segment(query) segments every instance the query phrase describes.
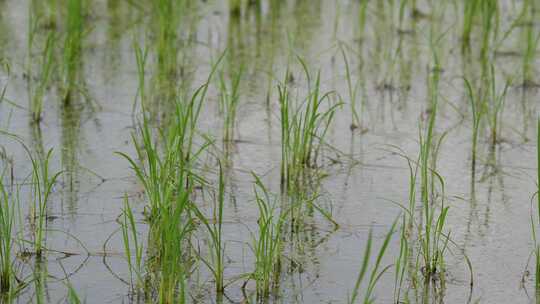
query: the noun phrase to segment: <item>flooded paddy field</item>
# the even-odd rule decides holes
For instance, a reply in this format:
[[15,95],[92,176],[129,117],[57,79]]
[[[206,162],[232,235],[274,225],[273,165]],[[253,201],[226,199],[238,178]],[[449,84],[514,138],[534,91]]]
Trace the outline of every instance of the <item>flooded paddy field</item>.
[[538,1],[454,0],[49,0],[0,0],[0,303],[536,303],[540,286],[540,262],[538,176],[538,106],[540,82],[537,56],[540,33]]

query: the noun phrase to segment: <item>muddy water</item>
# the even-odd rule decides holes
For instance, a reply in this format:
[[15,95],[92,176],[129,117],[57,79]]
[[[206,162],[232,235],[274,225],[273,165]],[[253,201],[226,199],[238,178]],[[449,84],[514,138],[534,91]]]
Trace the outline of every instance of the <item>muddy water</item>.
[[[471,114],[461,76],[478,77],[480,66],[477,57],[466,58],[461,55],[459,9],[450,4],[433,12],[429,5],[419,4],[420,17],[413,18],[407,13],[398,32],[398,8],[373,2],[369,5],[365,38],[358,40],[358,1],[282,1],[275,9],[267,2],[245,9],[240,18],[230,16],[225,1],[198,1],[181,22],[183,28],[179,45],[180,85],[190,91],[205,81],[213,61],[225,47],[232,54],[223,65],[244,67],[234,144],[229,155],[230,168],[226,175],[229,200],[224,227],[227,253],[226,279],[251,271],[253,262],[250,245],[258,214],[253,198],[251,170],[262,176],[272,190],[279,193],[280,133],[276,81],[282,79],[289,61],[292,74],[291,85],[303,91],[306,81],[295,55],[303,57],[314,73],[320,71],[323,91],[334,91],[349,102],[344,62],[338,47],[341,42],[347,50],[353,81],[362,79],[357,101],[362,127],[350,132],[351,114],[348,104],[341,107],[326,140],[341,153],[325,152],[320,203],[340,225],[339,230],[317,215],[302,234],[301,249],[294,253],[295,266],[283,277],[281,303],[344,303],[355,282],[370,227],[378,245],[401,209],[390,201],[408,204],[409,174],[407,163],[395,146],[412,159],[417,157],[419,120],[425,119],[428,106],[427,81],[432,60],[428,36],[432,30],[444,36],[437,48],[441,59],[440,103],[436,129],[438,134],[446,133],[438,158],[437,169],[446,182],[446,204],[450,206],[447,228],[456,244],[447,257],[447,285],[439,301],[446,303],[532,303],[534,275],[526,276],[526,264],[533,247],[530,230],[530,201],[535,189],[535,123],[538,95],[536,89],[519,87],[519,79],[509,89],[501,122],[501,142],[490,148],[488,133],[480,135],[476,177],[471,180]],[[121,214],[123,193],[128,193],[141,220],[140,229],[144,232],[142,191],[126,161],[113,153],[119,151],[134,155],[131,135],[139,115],[133,112],[138,84],[132,40],[141,40],[150,31],[148,14],[123,1],[89,1],[92,7],[85,21],[89,29],[85,35],[80,82],[86,93],[78,97],[72,107],[62,107],[54,87],[46,93],[43,120],[38,129],[30,123],[28,108],[28,47],[29,1],[8,0],[0,2],[0,56],[10,63],[11,73],[0,73],[0,86],[7,85],[6,100],[0,106],[0,128],[20,136],[36,154],[53,148],[53,170],[64,170],[49,206],[47,248],[55,249],[47,256],[47,300],[52,303],[63,301],[67,292],[65,276],[87,303],[129,303],[128,272],[117,218]],[[520,76],[525,26],[517,28],[499,48],[506,53],[494,58],[499,87],[505,76]],[[218,108],[218,93],[215,85],[205,103],[200,129],[220,140],[223,121]],[[211,283],[204,265],[196,265],[191,281],[194,299],[202,303],[214,302]],[[24,182],[31,167],[20,145],[4,137],[0,141],[13,161],[16,181]],[[377,303],[393,302],[393,272],[387,272],[376,289]],[[502,3],[501,27],[507,30],[520,9],[510,1]],[[241,302],[240,281],[227,288],[225,301]],[[392,264],[399,250],[399,239],[393,239],[384,263]],[[461,251],[465,252],[473,266],[474,285],[471,291],[469,274]],[[36,300],[31,286],[21,295],[20,302]],[[423,289],[410,290],[411,302],[420,302]],[[27,189],[23,187],[22,211],[28,212]],[[147,78],[156,71],[154,62],[149,63]],[[477,51],[480,38],[473,34],[473,50]],[[44,41],[44,29],[36,34],[36,41]],[[215,172],[207,167],[208,179],[215,180]],[[23,273],[30,273],[32,265],[23,263]],[[37,62],[38,48],[30,53]],[[152,34],[145,41],[152,43]]]

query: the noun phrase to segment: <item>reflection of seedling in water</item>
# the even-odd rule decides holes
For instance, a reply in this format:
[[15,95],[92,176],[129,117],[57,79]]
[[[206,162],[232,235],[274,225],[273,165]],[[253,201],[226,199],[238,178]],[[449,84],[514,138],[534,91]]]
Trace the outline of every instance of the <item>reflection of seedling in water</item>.
[[83,27],[83,0],[68,0],[67,6],[66,35],[64,42],[63,59],[62,65],[63,67],[64,103],[69,104],[70,102],[71,95],[77,86],[77,77],[80,68],[82,51]]
[[155,1],[151,1],[153,18],[152,26],[156,26],[152,29],[157,33],[157,39],[154,43],[157,59],[157,67],[158,89],[167,95],[167,99],[174,99],[176,94],[177,85],[178,61],[179,50],[178,29],[180,26],[181,17],[186,16],[187,5],[189,1],[177,0],[159,0]]
[[241,13],[241,5],[242,1],[240,0],[229,0],[229,12],[230,16],[236,18],[240,17]]
[[489,52],[491,48],[492,41],[496,40],[498,34],[499,22],[499,16],[497,0],[480,0],[480,5],[482,24],[482,35],[481,58],[484,66],[485,66],[490,56]]
[[54,32],[48,35],[44,49],[42,53],[41,64],[41,72],[39,78],[39,82],[36,88],[31,97],[31,109],[33,122],[38,123],[42,120],[43,98],[46,90],[50,82],[54,68],[54,49],[55,37]]
[[474,18],[476,14],[477,10],[477,6],[479,1],[475,0],[465,1],[464,4],[463,25],[462,28],[462,52],[470,50],[470,38],[474,22]]
[[523,84],[524,87],[537,85],[534,82],[534,63],[540,37],[540,32],[535,33],[536,28],[535,23],[536,19],[535,15],[536,11],[535,2],[531,0],[526,0],[523,2],[523,6],[519,21],[525,26],[523,38],[525,47],[522,64]]
[[462,37],[462,52],[470,51],[471,47],[471,36],[475,22],[480,18],[482,29],[482,35],[481,56],[482,60],[488,60],[488,52],[490,49],[490,43],[496,40],[499,28],[499,8],[496,0],[471,0],[464,2],[463,14]]
[[367,14],[367,8],[369,1],[361,1],[359,5],[358,24],[359,34],[359,38],[361,42],[365,37],[365,33]]

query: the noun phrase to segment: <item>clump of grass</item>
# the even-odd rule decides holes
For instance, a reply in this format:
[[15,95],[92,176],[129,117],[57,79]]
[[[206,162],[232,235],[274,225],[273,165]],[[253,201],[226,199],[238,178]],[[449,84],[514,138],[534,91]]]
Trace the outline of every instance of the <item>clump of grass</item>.
[[[366,304],[376,302],[373,293],[374,289],[377,283],[383,274],[390,269],[392,265],[382,267],[381,263],[391,239],[395,231],[395,228],[397,221],[394,221],[389,231],[386,235],[377,253],[376,260],[369,276],[362,303]],[[368,235],[368,239],[362,260],[360,271],[355,282],[352,294],[348,300],[349,304],[360,303],[356,300],[360,297],[359,290],[368,272],[369,264],[371,258],[372,236],[372,231],[370,230]]]
[[158,223],[151,227],[151,233],[156,252],[150,266],[151,269],[155,267],[154,278],[158,285],[157,289],[158,299],[160,303],[186,303],[187,288],[186,283],[189,265],[186,260],[187,248],[186,240],[189,234],[193,229],[193,222],[188,213],[191,206],[191,202],[189,197],[191,188],[180,192],[174,198],[168,211],[162,213]]
[[[160,303],[185,303],[185,295],[186,267],[184,259],[186,242],[186,237],[193,228],[193,224],[189,212],[191,204],[190,196],[194,188],[194,181],[196,177],[192,172],[192,163],[198,154],[192,150],[192,137],[195,131],[191,121],[195,103],[191,102],[188,106],[178,104],[175,119],[166,134],[162,132],[159,137],[164,143],[163,152],[153,140],[153,133],[146,118],[140,130],[141,143],[133,137],[139,158],[143,164],[138,163],[125,154],[121,154],[129,161],[139,180],[143,185],[148,202],[145,208],[145,214],[150,227],[149,238],[149,258],[147,262],[148,274],[154,290],[151,294],[155,294]],[[136,269],[140,270],[140,246],[134,244]],[[130,222],[131,232],[131,239],[135,242],[136,231],[133,231],[134,224]],[[124,236],[125,248],[129,251],[127,242],[128,238]],[[127,220],[132,221],[129,211],[126,211]],[[128,225],[124,225],[124,233],[126,233]],[[136,275],[140,284],[140,275]],[[192,101],[197,100],[196,96]]]
[[[330,125],[334,117],[335,111],[340,104],[330,104],[329,94],[331,93],[320,94],[320,73],[318,73],[312,89],[310,86],[308,97],[298,105],[291,100],[289,89],[283,85],[278,86],[280,107],[282,152],[281,163],[281,184],[283,188],[289,190],[296,186],[300,185],[302,181],[302,177],[305,168],[316,168],[319,153]],[[305,65],[301,60],[309,84],[310,81],[310,75]],[[324,102],[329,102],[329,105],[324,109]]]
[[[210,73],[206,83],[197,89],[189,100],[177,100],[174,114],[167,128],[155,132],[151,127],[144,104],[144,89],[139,87],[139,94],[143,100],[143,120],[139,128],[138,138],[134,133],[133,140],[138,157],[138,161],[123,153],[117,152],[129,162],[144,190],[147,203],[144,213],[150,229],[146,263],[147,272],[145,281],[152,282],[149,287],[145,286],[145,294],[152,295],[161,303],[185,303],[187,291],[186,283],[189,267],[187,256],[189,252],[188,236],[194,228],[193,213],[201,215],[192,201],[192,195],[196,186],[205,182],[195,171],[196,163],[200,155],[208,145],[205,140],[199,147],[195,144],[197,133],[197,122],[208,87],[217,65],[223,57],[220,58]],[[142,246],[138,240],[132,212],[126,201],[122,227],[124,243],[130,269],[135,270],[138,284],[142,286]],[[144,56],[140,52],[137,57],[139,69],[144,70]],[[144,86],[144,77],[139,79]],[[135,263],[131,261],[134,255]]]
[[[192,207],[192,203],[189,198],[191,188],[182,190],[172,198],[168,209],[161,213],[160,217],[151,222],[147,249],[148,257],[143,262],[143,255],[144,245],[139,241],[138,233],[132,210],[126,197],[124,203],[124,209],[121,222],[124,247],[131,277],[131,286],[137,293],[142,290],[147,300],[155,301],[168,304],[177,303],[186,303],[187,288],[186,283],[189,265],[186,258],[188,251],[187,237],[194,228],[193,222],[189,213]],[[134,273],[136,282],[134,283]]]

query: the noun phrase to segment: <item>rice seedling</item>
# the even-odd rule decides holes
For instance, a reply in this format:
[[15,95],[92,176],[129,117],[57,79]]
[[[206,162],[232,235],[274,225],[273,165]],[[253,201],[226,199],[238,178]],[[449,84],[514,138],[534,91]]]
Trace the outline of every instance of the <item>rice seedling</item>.
[[[431,127],[428,127],[428,132],[425,138],[421,139],[420,168],[420,188],[422,207],[423,225],[420,237],[421,249],[421,253],[423,261],[425,276],[429,278],[439,272],[442,272],[444,268],[444,253],[446,249],[448,238],[444,234],[444,227],[449,206],[444,205],[444,182],[441,176],[431,170],[429,161],[431,152],[429,148],[432,142],[430,131]],[[438,182],[441,188],[440,201],[440,209],[437,210],[439,206],[435,202],[437,196],[433,191],[435,182],[434,178]]]
[[350,129],[353,130],[360,126],[360,119],[358,113],[356,109],[356,98],[358,90],[360,83],[358,80],[354,86],[353,86],[351,78],[351,72],[349,66],[348,60],[344,48],[340,43],[340,48],[344,62],[345,66],[346,77],[349,97],[349,102],[351,109],[351,122]]
[[[144,284],[143,271],[143,247],[142,243],[139,239],[137,228],[133,212],[128,200],[127,195],[124,195],[124,206],[122,214],[121,228],[125,254],[129,269],[131,286],[135,286],[136,290],[143,288]],[[134,281],[134,273],[135,275],[135,284]]]
[[121,226],[124,248],[129,268],[131,280],[131,287],[137,293],[142,290],[146,299],[166,304],[173,303],[186,303],[186,283],[189,265],[186,259],[186,255],[188,251],[187,240],[188,235],[194,228],[193,222],[189,214],[192,204],[189,198],[189,189],[185,190],[180,186],[178,194],[172,197],[167,210],[163,210],[158,219],[154,219],[150,224],[150,228],[146,260],[143,260],[144,245],[139,241],[138,233],[132,210],[125,198]]
[[[420,248],[420,253],[423,263],[423,270],[425,278],[430,278],[435,275],[444,271],[444,254],[447,246],[448,238],[444,233],[444,227],[449,206],[445,206],[444,179],[435,171],[437,153],[444,137],[441,135],[438,141],[434,141],[435,123],[437,115],[439,94],[439,83],[441,70],[439,64],[439,58],[436,51],[433,51],[434,61],[434,67],[428,79],[428,91],[430,111],[428,120],[423,132],[420,132],[418,167],[420,175],[420,200],[422,205],[421,214],[422,220],[418,228]],[[437,193],[436,186],[437,182],[440,188],[440,193]],[[413,192],[416,188],[411,185]]]
[[489,97],[489,104],[487,108],[487,112],[489,125],[491,130],[490,132],[491,136],[491,144],[494,146],[498,141],[499,136],[500,132],[500,119],[502,119],[502,113],[504,108],[505,98],[511,83],[511,79],[507,79],[504,86],[500,92],[497,92],[497,88],[495,68],[491,64],[490,72],[489,87],[488,91]]
[[[409,169],[409,199],[408,206],[397,203],[405,212],[401,218],[400,246],[399,253],[396,259],[394,278],[394,298],[396,302],[408,302],[408,293],[411,287],[405,289],[405,293],[402,293],[404,283],[408,281],[414,289],[420,281],[424,281],[424,290],[426,294],[431,287],[436,292],[438,287],[444,290],[445,257],[449,242],[453,243],[450,238],[450,234],[444,231],[449,207],[445,205],[444,179],[433,169],[435,165],[430,163],[434,162],[442,141],[442,138],[435,144],[432,151],[428,151],[431,161],[426,160],[425,152],[426,144],[430,140],[426,137],[430,129],[429,124],[424,131],[425,135],[420,132],[420,152],[417,160],[412,160],[400,153],[407,161]],[[418,191],[420,195],[420,219],[416,216],[417,195]],[[467,262],[472,275],[472,268],[467,256],[463,256]],[[426,171],[423,167],[426,163],[429,166]],[[418,177],[420,177],[419,186],[417,188]],[[435,182],[439,185],[438,190],[435,186]],[[429,286],[433,283],[438,285]]]
[[319,153],[323,143],[326,134],[331,124],[336,109],[340,104],[331,104],[324,108],[322,103],[330,101],[329,97],[330,93],[321,94],[320,89],[320,73],[318,73],[312,88],[310,82],[310,75],[305,64],[301,61],[308,81],[309,93],[305,100],[298,105],[291,101],[289,90],[286,86],[280,85],[278,87],[280,107],[282,151],[281,164],[281,184],[283,188],[289,190],[293,187],[301,185],[302,175],[305,168],[316,168]]
[[58,172],[51,175],[49,168],[50,164],[49,164],[52,154],[52,149],[47,152],[44,160],[35,160],[29,150],[27,150],[32,164],[32,193],[33,207],[31,213],[33,216],[31,219],[33,230],[33,244],[35,253],[38,258],[43,257],[43,251],[46,249],[44,243],[45,239],[47,215],[47,208],[52,189],[61,172]]
[[[44,303],[42,289],[46,277],[43,273],[43,260],[47,249],[44,244],[47,230],[46,223],[48,216],[48,205],[54,184],[61,172],[50,174],[50,162],[52,154],[52,148],[43,158],[37,159],[20,137],[0,130],[0,133],[20,144],[26,153],[30,161],[32,171],[30,175],[30,206],[29,219],[31,231],[31,240],[25,240],[20,232],[17,235],[17,239],[29,244],[34,248],[32,253],[35,257],[35,268],[32,275],[35,286],[37,303]],[[14,251],[15,216],[19,216],[22,223],[22,217],[19,205],[19,185],[14,192],[8,191],[3,181],[4,173],[0,179],[0,203],[2,204],[0,214],[0,233],[2,237],[0,244],[0,277],[0,294],[7,292],[8,298],[19,292],[27,283],[23,280],[16,278],[12,260]],[[21,242],[20,246],[24,246]]]
[[16,211],[19,201],[18,188],[16,193],[10,193],[4,182],[5,169],[4,169],[0,178],[0,299],[9,303],[17,288],[17,283],[15,275],[15,270],[13,266],[14,260],[13,251],[14,253],[15,241],[14,237],[15,231],[15,225]]
[[[537,228],[540,224],[540,119],[537,117],[537,143],[536,147],[537,161],[537,175],[536,200],[536,206],[534,205],[534,200],[531,200],[532,208],[530,217],[531,223],[532,239],[535,247],[533,252],[535,259],[535,291],[537,301],[540,295],[540,245],[537,238]],[[535,220],[534,208],[536,207],[536,219]]]
[[224,131],[223,140],[226,142],[230,142],[234,140],[234,133],[236,118],[236,114],[239,101],[240,97],[240,86],[242,75],[243,68],[241,66],[240,69],[233,74],[231,81],[230,86],[228,86],[223,72],[220,73],[219,81],[220,97],[220,104],[221,108],[225,115],[224,122]]
[[[174,117],[167,129],[156,133],[163,144],[154,142],[154,135],[145,111],[145,107],[143,105],[143,120],[139,127],[139,140],[134,134],[132,137],[140,164],[124,153],[116,152],[129,162],[143,186],[148,200],[147,216],[151,220],[159,216],[161,211],[167,209],[171,199],[179,189],[175,188],[184,184],[183,188],[188,188],[196,177],[191,170],[194,163],[198,156],[208,145],[203,144],[199,149],[195,149],[194,142],[197,130],[197,123],[211,78],[223,56],[222,55],[212,69],[206,83],[199,87],[189,100],[176,102]],[[144,78],[140,77],[144,74],[144,61],[138,61],[139,71],[139,84],[144,86]],[[144,99],[144,90],[141,86],[139,95]]]
[[35,303],[40,304],[47,303],[46,299],[46,295],[47,289],[46,285],[48,273],[47,263],[43,256],[37,256],[34,262],[34,268],[32,271],[32,280],[34,285],[35,295]]
[[187,252],[186,243],[189,232],[193,230],[193,222],[188,214],[191,204],[189,196],[191,188],[177,194],[172,202],[168,212],[163,212],[158,223],[153,225],[151,233],[156,252],[150,268],[155,268],[157,271],[155,280],[158,284],[157,291],[159,303],[164,303],[168,304],[177,303],[185,303],[187,292],[186,282],[189,271],[189,266],[185,257]]
[[222,167],[220,162],[219,167],[218,191],[213,210],[212,218],[209,219],[200,212],[198,208],[193,208],[193,210],[198,219],[204,224],[210,236],[210,260],[200,257],[203,262],[210,270],[214,278],[216,291],[218,294],[223,292],[225,287],[224,282],[225,249],[225,245],[223,242],[223,230],[222,228],[223,222],[225,195],[225,184]]
[[252,174],[255,180],[254,186],[255,201],[258,207],[259,212],[258,227],[258,233],[253,242],[253,249],[255,256],[255,269],[248,278],[255,281],[257,298],[262,299],[269,296],[273,288],[277,288],[281,271],[281,258],[283,242],[282,235],[284,222],[287,212],[277,212],[275,201],[272,200],[265,186],[257,175]]
[[[148,199],[149,209],[146,213],[150,225],[149,240],[149,257],[146,261],[150,279],[155,285],[154,291],[149,294],[156,294],[157,300],[161,303],[185,303],[185,287],[186,273],[184,257],[186,250],[186,237],[193,227],[192,221],[188,213],[190,208],[191,202],[189,197],[193,188],[193,184],[187,181],[187,176],[186,168],[180,169],[164,167],[176,165],[170,163],[170,153],[161,166],[157,156],[157,152],[148,150],[149,147],[145,147],[149,152],[152,176],[144,176],[140,167],[134,168],[145,188]],[[128,263],[131,269],[135,270],[138,286],[142,284],[142,246],[137,239],[135,225],[130,207],[126,206],[124,212],[123,235],[124,245],[128,258]],[[133,255],[136,261],[131,262]]]
[[41,60],[40,64],[41,70],[37,87],[31,97],[31,103],[30,107],[32,115],[32,120],[34,123],[38,123],[42,120],[43,101],[44,95],[51,80],[52,75],[54,70],[54,55],[55,39],[55,35],[52,31],[48,36],[45,45],[44,49],[41,56]]
[[82,303],[76,291],[73,287],[71,283],[68,282],[68,289],[67,300],[69,304],[80,304]]
[[[369,275],[369,276],[363,299],[361,303],[367,304],[376,302],[373,295],[374,289],[381,276],[393,266],[389,265],[384,267],[381,264],[391,239],[395,231],[397,220],[392,224],[389,232],[386,235],[377,253],[376,260]],[[349,304],[357,303],[360,295],[359,291],[366,275],[368,273],[369,263],[371,259],[372,235],[372,230],[369,230],[368,238],[362,261],[361,267],[354,286],[353,291],[348,300]]]
[[475,174],[477,149],[478,138],[482,119],[486,111],[486,105],[484,99],[473,92],[473,89],[470,83],[466,78],[464,81],[469,101],[471,105],[473,126],[472,131],[472,168],[472,175],[474,179]]
[[138,43],[134,41],[133,43],[133,47],[136,59],[137,75],[138,85],[138,89],[133,108],[133,112],[135,112],[137,97],[140,103],[144,113],[148,110],[146,105],[147,101],[146,94],[146,64],[148,56],[148,48],[142,48]]
[[157,133],[164,144],[162,153],[159,144],[154,142],[154,134],[146,117],[140,127],[140,141],[134,135],[132,137],[137,153],[138,159],[143,162],[139,165],[135,160],[123,153],[118,153],[129,161],[139,180],[143,185],[148,201],[148,209],[146,213],[150,222],[159,217],[161,213],[167,210],[173,198],[176,194],[177,187],[188,188],[195,176],[191,171],[191,167],[195,159],[205,146],[198,150],[193,150],[193,141],[195,134],[196,122],[207,86],[201,86],[186,105],[178,103],[176,107],[175,116],[166,133],[162,132]]
[[[402,293],[402,288],[406,278],[406,273],[410,263],[409,259],[412,253],[412,249],[409,243],[409,233],[410,229],[409,225],[413,223],[409,219],[409,214],[405,212],[402,216],[400,235],[400,246],[399,252],[397,256],[395,264],[394,283],[394,290],[393,294],[395,303],[399,303],[401,301]],[[412,168],[409,161],[409,167],[411,170],[411,177],[412,175]],[[410,202],[413,204],[415,202]]]

